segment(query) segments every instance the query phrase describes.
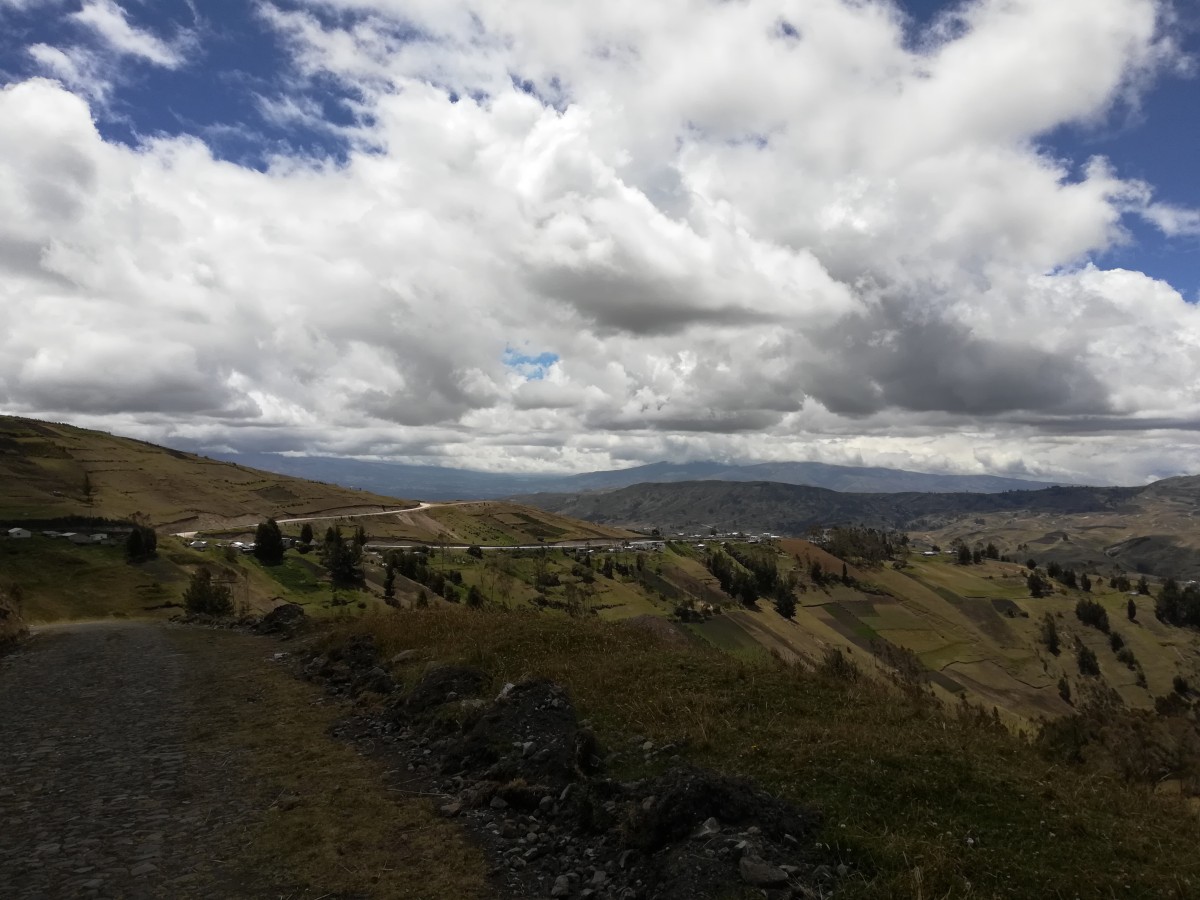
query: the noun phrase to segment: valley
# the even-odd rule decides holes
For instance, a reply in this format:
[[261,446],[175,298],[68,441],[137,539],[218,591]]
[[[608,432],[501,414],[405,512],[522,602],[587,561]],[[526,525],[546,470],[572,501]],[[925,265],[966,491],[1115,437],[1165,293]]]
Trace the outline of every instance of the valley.
[[[1028,896],[1040,885],[1088,884],[1101,892],[1114,884],[1098,858],[1095,833],[1133,859],[1156,860],[1193,834],[1200,777],[1193,685],[1200,685],[1200,631],[1160,621],[1155,608],[1171,577],[1188,582],[1196,480],[1178,479],[1139,489],[1067,488],[985,495],[850,495],[791,485],[717,483],[647,485],[600,494],[473,501],[400,500],[248,470],[80,429],[7,423],[0,523],[21,533],[0,542],[0,640],[33,628],[35,642],[72,622],[173,629],[180,620],[212,622],[188,606],[200,573],[228,594],[228,618],[250,624],[282,610],[301,623],[301,660],[332,659],[367,640],[392,692],[410,689],[429,668],[386,663],[390,655],[480,668],[494,691],[537,674],[566,686],[609,750],[609,764],[627,779],[663,772],[670,759],[620,750],[631,743],[674,747],[676,759],[742,774],[822,811],[825,864],[856,873],[839,887],[844,897],[913,896],[918,885],[955,897],[971,883],[985,896]],[[1131,896],[1160,896],[1171,883],[1131,864],[1112,877],[1139,885]],[[256,545],[269,518],[278,525],[279,556],[265,559]],[[147,529],[158,537],[154,552],[133,558],[129,541]],[[962,834],[993,850],[984,864]],[[64,532],[105,535],[74,544]],[[1136,832],[1119,830],[1128,815],[1140,823]],[[1052,839],[1037,822],[1057,821]],[[502,877],[527,885],[511,866]],[[403,751],[420,761],[419,743]]]

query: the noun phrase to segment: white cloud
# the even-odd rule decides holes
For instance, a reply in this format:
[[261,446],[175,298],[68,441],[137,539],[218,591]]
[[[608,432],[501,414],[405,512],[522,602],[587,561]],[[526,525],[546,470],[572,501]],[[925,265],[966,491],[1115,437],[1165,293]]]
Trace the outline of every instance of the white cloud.
[[112,0],[84,0],[82,8],[70,16],[72,20],[94,32],[117,54],[132,56],[164,68],[176,69],[186,61],[180,44],[173,45],[153,34],[130,23],[124,9]]
[[[969,5],[917,50],[895,8],[885,3],[669,0],[582,5],[381,0],[346,4],[341,28],[316,15],[264,6],[264,16],[287,37],[300,77],[333,75],[360,90],[366,120],[344,131],[354,147],[345,166],[280,157],[263,173],[215,160],[197,139],[158,140],[135,150],[102,141],[83,101],[47,81],[26,81],[0,97],[0,405],[212,444],[374,453],[482,466],[583,468],[664,457],[795,458],[1082,478],[1138,478],[1192,466],[1200,413],[1200,318],[1172,287],[1136,272],[1096,270],[1085,259],[1126,239],[1121,217],[1141,214],[1168,233],[1188,233],[1196,213],[1156,203],[1150,186],[1124,177],[1103,160],[1059,161],[1038,150],[1037,137],[1062,123],[1097,119],[1177,59],[1163,35],[1163,7],[1151,0],[987,0]],[[121,31],[119,8],[92,3],[89,22],[119,51],[170,66],[169,49]],[[517,377],[504,361],[507,348],[560,357],[539,380]],[[262,101],[278,117],[310,121],[319,110],[300,95]],[[70,87],[69,62],[37,50]]]

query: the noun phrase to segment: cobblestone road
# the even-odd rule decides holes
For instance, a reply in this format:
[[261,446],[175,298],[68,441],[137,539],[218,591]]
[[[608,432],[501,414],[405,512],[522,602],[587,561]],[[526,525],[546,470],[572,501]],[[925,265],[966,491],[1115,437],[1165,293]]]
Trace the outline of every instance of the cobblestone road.
[[223,861],[236,856],[239,840],[262,801],[238,778],[237,767],[214,751],[188,742],[191,691],[188,656],[166,627],[150,624],[109,622],[50,628],[39,633],[21,650],[0,659],[0,896],[6,898],[261,897],[225,870]]

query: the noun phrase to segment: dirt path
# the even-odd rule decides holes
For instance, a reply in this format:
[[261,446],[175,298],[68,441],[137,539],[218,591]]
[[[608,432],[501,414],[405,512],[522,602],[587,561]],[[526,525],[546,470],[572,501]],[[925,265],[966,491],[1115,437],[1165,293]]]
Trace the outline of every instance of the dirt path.
[[[450,862],[459,880],[429,891],[428,896],[472,896],[480,880],[468,849],[423,807],[381,797],[382,773],[368,761],[325,736],[338,711],[322,708],[315,692],[269,661],[280,645],[241,635],[176,628],[148,623],[113,622],[41,629],[23,649],[0,659],[0,895],[10,898],[379,897],[418,896],[435,881],[428,862]],[[439,853],[414,844],[407,859],[396,859],[405,834],[430,831]],[[380,871],[418,879],[382,880]]]

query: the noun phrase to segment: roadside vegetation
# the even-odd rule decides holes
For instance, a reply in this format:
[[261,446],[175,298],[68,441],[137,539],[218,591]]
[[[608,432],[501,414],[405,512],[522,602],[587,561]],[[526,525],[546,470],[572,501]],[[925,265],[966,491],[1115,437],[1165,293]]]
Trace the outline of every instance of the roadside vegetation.
[[[652,634],[621,624],[491,608],[475,610],[445,606],[385,613],[342,626],[326,641],[341,644],[357,634],[371,633],[385,655],[411,649],[431,659],[480,667],[499,685],[541,675],[565,684],[607,748],[627,747],[633,739],[675,744],[686,761],[751,778],[794,801],[819,808],[824,818],[819,850],[848,867],[841,897],[924,897],[1191,896],[1200,878],[1200,861],[1192,851],[1200,830],[1184,802],[1101,770],[1067,765],[997,724],[992,715],[971,707],[942,708],[921,691],[869,677],[847,656],[836,652],[811,672],[767,658],[735,660],[701,643],[665,644]],[[643,775],[645,765],[639,760],[618,776]]]

